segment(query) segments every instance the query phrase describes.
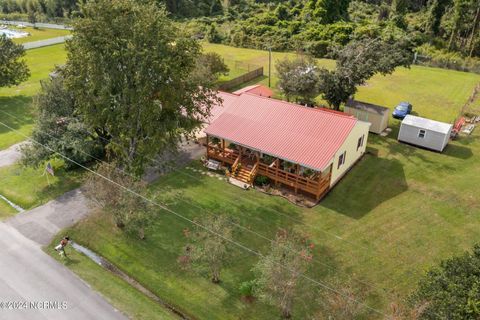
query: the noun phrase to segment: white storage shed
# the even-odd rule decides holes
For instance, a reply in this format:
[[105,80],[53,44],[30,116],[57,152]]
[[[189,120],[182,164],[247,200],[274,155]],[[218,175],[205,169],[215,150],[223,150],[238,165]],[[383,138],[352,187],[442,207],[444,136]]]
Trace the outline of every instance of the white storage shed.
[[445,148],[449,141],[452,128],[452,124],[445,123],[433,120],[415,116],[407,115],[404,119],[401,124],[398,140],[404,142],[440,152]]

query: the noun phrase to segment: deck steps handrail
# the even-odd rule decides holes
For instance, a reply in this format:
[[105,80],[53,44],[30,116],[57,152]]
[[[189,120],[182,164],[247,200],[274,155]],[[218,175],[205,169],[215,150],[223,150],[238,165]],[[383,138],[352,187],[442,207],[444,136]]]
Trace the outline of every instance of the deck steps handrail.
[[240,160],[241,156],[239,155],[236,159],[232,166],[232,174],[234,174],[234,176],[237,170],[238,165],[240,162]]
[[250,174],[249,179],[249,183],[251,183],[252,184],[257,174],[258,170],[259,162],[257,162],[253,167]]

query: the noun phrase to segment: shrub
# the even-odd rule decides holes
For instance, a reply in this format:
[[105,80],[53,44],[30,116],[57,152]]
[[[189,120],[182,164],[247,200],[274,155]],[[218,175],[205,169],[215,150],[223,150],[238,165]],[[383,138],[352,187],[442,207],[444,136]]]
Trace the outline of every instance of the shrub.
[[267,177],[262,175],[257,175],[255,179],[255,183],[259,185],[265,185],[269,183],[270,181],[271,180]]
[[239,287],[239,290],[242,297],[253,297],[254,295],[254,293],[256,282],[255,280],[249,280],[251,281],[246,281],[241,283]]
[[220,139],[215,137],[214,136],[211,140],[212,144],[217,145],[221,144],[220,143]]
[[441,50],[437,49],[430,45],[426,44],[417,48],[418,58],[416,62],[421,65],[450,69],[471,72],[480,73],[480,58],[473,58],[463,57],[460,53],[456,52],[450,52],[445,50]]

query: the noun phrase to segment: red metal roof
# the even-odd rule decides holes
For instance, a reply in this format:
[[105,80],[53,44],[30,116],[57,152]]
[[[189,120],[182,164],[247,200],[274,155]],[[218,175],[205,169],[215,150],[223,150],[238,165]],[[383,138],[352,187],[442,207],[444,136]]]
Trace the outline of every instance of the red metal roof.
[[232,141],[237,144],[317,170],[324,170],[330,163],[335,154],[341,146],[357,122],[355,118],[349,115],[305,107],[282,101],[249,94],[242,94],[205,130],[207,134]]
[[212,106],[210,110],[210,114],[208,118],[203,120],[205,121],[203,122],[210,124],[222,114],[226,108],[227,108],[234,103],[233,102],[240,98],[236,95],[230,93],[219,91],[218,93],[218,97],[220,97],[222,101],[223,102],[218,104],[216,103]]
[[249,93],[270,98],[271,97],[273,96],[273,91],[269,88],[265,86],[261,85],[251,85],[253,86],[248,86],[239,90],[235,91],[234,94],[239,95],[240,95],[244,93]]

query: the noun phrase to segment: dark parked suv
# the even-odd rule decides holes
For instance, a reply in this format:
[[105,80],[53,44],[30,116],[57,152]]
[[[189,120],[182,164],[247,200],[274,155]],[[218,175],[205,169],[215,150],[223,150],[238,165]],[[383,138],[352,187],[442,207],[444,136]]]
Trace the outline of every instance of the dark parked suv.
[[400,102],[395,108],[392,114],[393,117],[398,119],[402,119],[406,117],[407,115],[411,113],[412,109],[412,105],[408,102]]

